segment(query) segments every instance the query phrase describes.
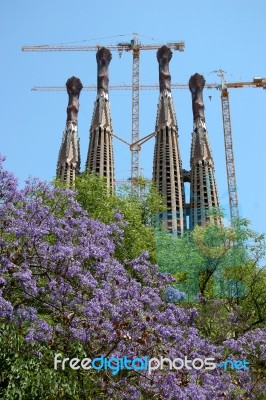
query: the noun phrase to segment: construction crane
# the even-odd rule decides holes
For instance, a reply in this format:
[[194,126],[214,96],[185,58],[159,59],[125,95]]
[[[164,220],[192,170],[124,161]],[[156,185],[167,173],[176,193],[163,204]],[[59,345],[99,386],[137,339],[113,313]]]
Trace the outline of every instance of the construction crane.
[[[224,76],[224,71],[220,70],[215,71],[221,79],[221,83],[206,83],[204,88],[211,89],[216,89],[221,91],[222,115],[223,123],[225,154],[227,174],[228,190],[230,211],[230,215],[232,223],[239,217],[238,201],[235,168],[233,146],[231,122],[229,98],[228,89],[237,88],[245,88],[249,87],[266,89],[266,78],[257,77],[248,82],[226,82]],[[139,153],[143,144],[157,134],[154,132],[140,139],[138,134],[137,140],[133,141],[133,134],[131,144],[122,139],[114,134],[112,135],[128,145],[131,151],[137,151]],[[35,86],[31,89],[34,91],[65,91],[65,86]],[[133,90],[133,85],[114,85],[109,87],[112,90]],[[171,84],[171,89],[188,89],[188,84],[178,83]],[[139,90],[155,90],[160,87],[156,85],[139,85]],[[138,159],[134,158],[132,154],[131,172],[138,163]],[[84,86],[83,90],[96,90],[96,85],[90,85],[88,86]],[[137,179],[138,177],[139,166],[138,169],[134,169]]]
[[[139,175],[139,153],[141,148],[141,144],[153,137],[153,133],[142,139],[139,138],[139,89],[157,89],[158,85],[140,85],[139,79],[140,59],[140,50],[153,50],[158,49],[162,45],[144,45],[139,42],[138,35],[134,32],[133,39],[129,42],[125,42],[107,46],[111,50],[118,50],[119,56],[124,51],[132,51],[133,56],[132,73],[132,85],[113,86],[109,89],[124,90],[132,89],[132,138],[130,146],[131,154],[131,183],[137,182]],[[215,88],[221,90],[222,113],[223,121],[224,139],[228,188],[231,222],[239,217],[238,202],[234,157],[232,135],[231,121],[228,88],[258,87],[266,88],[266,82],[265,78],[254,78],[253,82],[238,82],[226,83],[223,70],[216,71],[221,78],[221,84],[207,84],[206,88]],[[23,46],[21,51],[37,51],[41,52],[50,51],[97,51],[102,45],[90,46],[40,45],[38,46]],[[182,51],[184,50],[184,42],[173,42],[166,44],[172,49]],[[64,90],[64,88],[58,87],[49,87],[47,88],[35,87],[31,90]],[[172,89],[185,89],[189,86],[185,84],[173,84]],[[94,90],[94,86],[84,87],[85,90]]]
[[[228,89],[237,88],[246,88],[250,87],[255,88],[261,88],[266,89],[266,78],[256,77],[250,82],[226,82],[224,76],[224,71],[221,70],[216,71],[221,79],[221,84],[206,84],[205,87],[211,89],[217,89],[221,91],[222,116],[223,120],[224,141],[227,177],[228,190],[231,224],[233,225],[239,217],[239,213],[237,189],[235,167],[233,145],[232,132],[230,108]],[[151,138],[157,133],[153,133],[131,144],[130,149],[133,146],[139,146],[140,150],[141,145]],[[173,84],[172,89],[184,89],[188,88],[188,85],[182,84]],[[152,88],[143,84],[143,89],[150,89]]]
[[[163,44],[153,44],[145,45],[139,42],[138,35],[137,33],[133,33],[133,39],[129,42],[121,42],[116,45],[109,45],[105,46],[110,50],[117,50],[120,57],[123,51],[132,51],[133,58],[132,67],[132,138],[131,143],[134,144],[138,142],[139,138],[139,97],[140,83],[139,79],[140,65],[140,50],[158,50]],[[90,46],[62,45],[39,45],[35,46],[23,46],[21,51],[34,52],[59,51],[96,51],[103,46],[101,45]],[[139,176],[139,145],[134,145],[131,149],[131,182],[136,183]],[[184,51],[185,46],[184,42],[171,42],[166,45],[173,50]]]
[[227,175],[228,192],[229,200],[231,223],[232,225],[239,217],[238,200],[236,178],[234,156],[230,110],[229,95],[228,89],[235,88],[244,88],[249,87],[266,89],[266,78],[258,77],[254,78],[252,82],[234,82],[226,83],[224,76],[224,71],[220,69],[221,70],[215,71],[221,79],[221,84],[219,88],[221,91],[222,115],[223,121],[224,141]]
[[[34,86],[30,89],[33,91],[64,91],[65,93],[66,88],[65,86]],[[123,91],[132,90],[132,85],[122,84],[124,85],[111,85],[109,86],[109,90],[121,90]],[[140,85],[139,86],[139,90],[158,90],[160,85],[156,84],[142,84]],[[188,84],[176,83],[171,83],[171,90],[176,89],[188,89]],[[85,91],[95,91],[97,90],[97,86],[95,85],[84,85],[82,90]],[[206,83],[208,84],[205,84],[205,88],[210,89],[218,89],[222,86],[216,83],[210,84]]]

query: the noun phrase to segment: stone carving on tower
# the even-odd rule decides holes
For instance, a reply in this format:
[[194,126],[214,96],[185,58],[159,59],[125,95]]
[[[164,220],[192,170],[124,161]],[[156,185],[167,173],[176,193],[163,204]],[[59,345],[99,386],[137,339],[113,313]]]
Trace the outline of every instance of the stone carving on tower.
[[193,127],[190,162],[191,169],[190,178],[190,230],[196,225],[204,225],[206,222],[211,221],[217,224],[221,224],[220,218],[215,216],[208,216],[208,213],[212,210],[217,210],[219,206],[219,202],[214,173],[214,163],[205,123],[205,118],[203,98],[203,89],[205,84],[205,80],[203,76],[197,73],[189,79],[189,87],[192,97],[193,122]]
[[79,173],[80,165],[80,159],[79,140],[77,130],[77,119],[79,107],[79,96],[83,86],[81,82],[78,78],[73,76],[66,83],[67,92],[69,97],[68,105],[67,110],[67,118],[65,131],[63,132],[63,136],[58,158],[56,177],[62,181],[65,182],[68,187],[73,187],[74,185],[76,175]]
[[98,50],[96,55],[97,65],[97,97],[94,106],[92,121],[90,129],[90,138],[89,147],[86,164],[86,169],[93,171],[99,175],[107,178],[107,186],[112,193],[114,190],[114,164],[112,138],[112,124],[108,94],[108,86],[109,82],[108,71],[108,67],[112,57],[111,53],[108,48],[103,47]]
[[167,211],[160,214],[160,220],[165,228],[171,233],[175,235],[181,235],[186,228],[186,219],[184,207],[184,184],[182,174],[182,168],[178,142],[178,128],[171,91],[171,76],[169,70],[169,63],[172,57],[172,51],[166,46],[162,46],[157,52],[157,58],[159,65],[159,72],[160,92],[155,130],[156,134],[154,151],[153,174],[153,179],[157,188],[161,194],[167,207]]

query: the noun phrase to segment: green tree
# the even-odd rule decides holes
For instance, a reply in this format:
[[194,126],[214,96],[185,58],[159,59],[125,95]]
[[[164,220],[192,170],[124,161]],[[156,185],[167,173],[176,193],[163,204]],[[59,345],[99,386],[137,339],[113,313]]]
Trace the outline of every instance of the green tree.
[[91,218],[99,220],[105,223],[109,223],[116,220],[118,212],[122,215],[125,222],[123,240],[120,247],[116,249],[116,258],[120,261],[135,258],[145,251],[148,251],[150,261],[156,263],[157,260],[153,226],[153,219],[155,214],[161,211],[165,210],[162,199],[154,185],[141,178],[138,183],[138,190],[126,185],[119,188],[118,195],[111,194],[107,189],[105,178],[97,176],[96,174],[87,171],[81,174],[76,180],[75,185],[77,192],[77,199],[83,207],[88,213]]
[[203,335],[210,338],[219,343],[230,337],[237,337],[254,328],[263,327],[266,321],[266,269],[261,265],[265,256],[265,236],[250,230],[248,221],[243,219],[238,221],[233,228],[208,224],[203,227],[196,226],[193,231],[187,233],[180,238],[176,238],[159,229],[155,233],[157,248],[158,265],[161,271],[171,273],[176,279],[176,287],[187,294],[183,305],[194,303],[199,312],[197,322],[198,327]]

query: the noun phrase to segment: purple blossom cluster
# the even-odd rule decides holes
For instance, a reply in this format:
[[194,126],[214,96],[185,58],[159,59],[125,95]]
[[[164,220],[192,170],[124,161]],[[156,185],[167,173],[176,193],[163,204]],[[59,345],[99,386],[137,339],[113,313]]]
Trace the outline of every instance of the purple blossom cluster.
[[166,288],[163,294],[163,299],[165,302],[169,302],[172,303],[181,301],[185,299],[186,295],[185,293],[178,290],[171,286],[170,286]]
[[[28,342],[44,342],[57,352],[63,348],[67,350],[76,341],[82,345],[85,353],[91,358],[101,355],[108,357],[154,357],[163,356],[171,358],[198,358],[213,357],[218,360],[222,359],[224,349],[213,345],[206,339],[200,337],[194,325],[195,309],[185,310],[171,303],[181,300],[184,295],[169,286],[175,281],[172,277],[158,272],[157,267],[148,261],[148,254],[144,253],[138,258],[122,265],[114,257],[115,249],[121,239],[123,223],[120,214],[116,213],[117,222],[109,225],[91,219],[75,199],[75,192],[57,187],[34,179],[27,182],[24,189],[18,190],[15,178],[4,170],[1,164],[0,169],[0,319],[18,325],[23,331]],[[152,375],[130,371],[127,376],[112,377],[105,372],[98,372],[98,382],[101,392],[106,394],[105,398],[138,400],[142,398],[208,400],[236,398],[233,393],[241,393],[245,396],[250,396],[251,378],[248,371],[241,371],[241,380],[233,379],[229,373],[216,369],[212,371],[194,370],[167,371],[156,370]],[[226,345],[239,353],[239,348],[243,349],[242,355],[248,357],[249,337],[244,337],[242,341],[228,341]],[[265,358],[265,346],[260,346],[260,352]],[[255,332],[252,343],[256,345],[258,336]],[[260,339],[266,332],[259,332]]]

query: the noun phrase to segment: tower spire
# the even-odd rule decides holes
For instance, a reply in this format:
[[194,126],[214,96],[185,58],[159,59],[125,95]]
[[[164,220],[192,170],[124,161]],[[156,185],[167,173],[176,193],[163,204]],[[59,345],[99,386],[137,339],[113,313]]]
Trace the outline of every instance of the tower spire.
[[114,164],[113,157],[112,134],[112,123],[110,111],[110,107],[108,97],[108,86],[109,82],[108,67],[112,57],[110,50],[102,46],[96,53],[97,67],[97,97],[94,106],[92,121],[90,129],[90,140],[88,154],[87,156],[86,169],[93,171],[99,175],[107,178],[107,185],[111,192],[114,191]]
[[156,137],[154,153],[153,174],[153,179],[166,204],[167,208],[166,212],[161,213],[160,218],[168,231],[176,235],[180,235],[184,232],[186,225],[184,206],[184,186],[182,174],[182,169],[178,141],[178,130],[175,112],[171,92],[171,76],[169,70],[169,63],[172,57],[172,51],[166,46],[162,46],[157,52],[157,58],[159,65],[159,72],[160,92],[155,130],[156,132]]
[[204,225],[207,221],[212,220],[219,225],[221,222],[219,217],[208,216],[208,212],[213,209],[217,209],[219,206],[218,196],[214,173],[214,162],[206,128],[203,97],[203,89],[205,84],[205,80],[203,76],[197,73],[189,79],[189,87],[192,97],[193,127],[190,162],[191,170],[190,210],[190,230],[196,225]]
[[79,96],[83,86],[79,78],[73,76],[67,80],[66,85],[67,91],[69,98],[67,110],[67,118],[65,131],[63,132],[63,136],[58,158],[56,177],[62,181],[65,182],[68,187],[72,187],[74,184],[76,175],[79,173],[80,163],[80,159],[79,140],[77,130],[77,119],[79,107]]

